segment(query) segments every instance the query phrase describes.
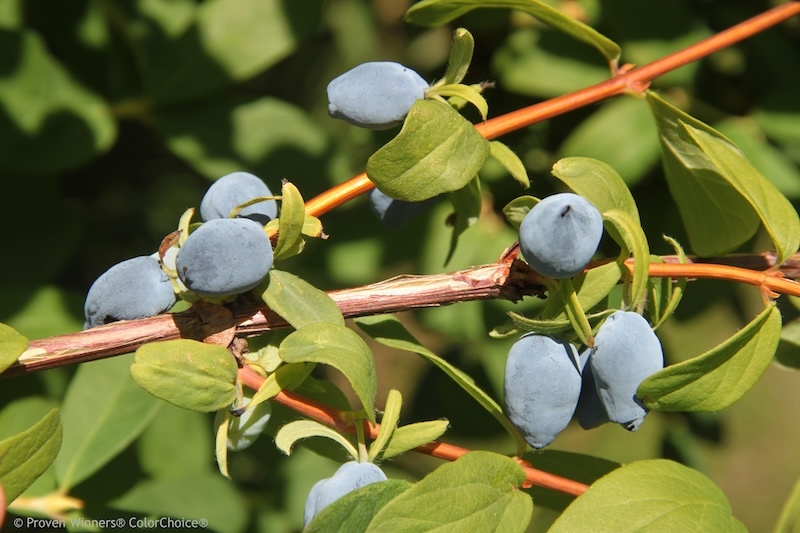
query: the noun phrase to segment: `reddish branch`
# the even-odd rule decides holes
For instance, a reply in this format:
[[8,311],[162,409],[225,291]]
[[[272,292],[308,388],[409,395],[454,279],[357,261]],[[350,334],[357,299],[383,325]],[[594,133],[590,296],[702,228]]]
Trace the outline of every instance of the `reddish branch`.
[[[307,417],[345,432],[356,434],[355,426],[345,421],[340,415],[339,411],[323,404],[301,396],[293,392],[284,390],[279,393],[273,400]],[[558,491],[569,495],[578,496],[587,490],[588,486],[582,483],[545,472],[523,464],[527,483]],[[418,447],[415,451],[446,460],[453,461],[472,450],[439,441],[434,442]],[[239,370],[239,378],[242,383],[256,391],[265,379],[247,367]],[[366,423],[364,427],[366,435],[372,440],[376,439],[380,428],[379,424]]]

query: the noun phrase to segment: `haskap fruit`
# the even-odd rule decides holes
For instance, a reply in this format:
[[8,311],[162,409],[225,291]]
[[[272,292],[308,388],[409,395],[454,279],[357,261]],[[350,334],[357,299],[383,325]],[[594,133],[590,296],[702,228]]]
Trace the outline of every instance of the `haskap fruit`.
[[121,320],[133,320],[157,315],[166,311],[174,305],[176,299],[172,284],[167,276],[161,268],[158,260],[148,255],[129,259],[113,266],[99,277],[90,287],[84,305],[85,320],[84,329],[86,329]]
[[523,336],[511,347],[505,367],[504,398],[508,417],[531,446],[538,449],[549,445],[569,423],[575,411],[581,389],[581,375],[578,369],[578,350],[571,344],[548,336],[531,333]]
[[[205,221],[222,218],[229,218],[234,208],[246,202],[259,197],[273,196],[269,188],[261,179],[254,175],[246,172],[235,172],[226,175],[216,181],[209,187],[201,201],[200,208],[201,217]],[[275,200],[265,200],[244,208],[238,212],[238,218],[249,218],[263,225],[277,216],[277,204]]]
[[329,104],[329,114],[334,118],[342,119],[354,125],[375,130],[383,130],[401,124],[416,100],[424,97],[425,91],[430,85],[413,70],[395,62],[366,62],[348,71],[331,81],[327,88]]
[[243,293],[253,288],[263,280],[272,266],[274,257],[269,238],[260,224],[250,219],[228,218],[221,218],[208,221],[192,232],[178,251],[176,259],[176,268],[180,279],[187,288],[200,296],[216,298]]
[[554,278],[570,278],[580,273],[592,258],[598,247],[603,233],[603,223],[602,216],[592,204],[581,196],[571,193],[562,193],[549,196],[536,204],[524,218],[519,229],[519,240],[522,256],[537,273]]
[[308,525],[316,514],[332,503],[350,492],[370,484],[384,481],[388,478],[379,467],[372,463],[359,463],[355,461],[351,461],[342,465],[331,478],[324,479],[316,483],[312,488],[307,497],[304,513],[304,527]]
[[372,211],[382,224],[389,228],[397,228],[401,227],[417,216],[432,208],[439,200],[439,196],[419,202],[412,202],[397,200],[388,196],[377,189],[373,189],[370,193],[369,200]]
[[618,423],[630,431],[636,431],[648,412],[636,394],[636,390],[643,380],[663,368],[664,363],[662,345],[645,318],[634,312],[616,311],[606,319],[599,329],[595,337],[595,344],[588,363],[593,374],[597,393],[611,421]]

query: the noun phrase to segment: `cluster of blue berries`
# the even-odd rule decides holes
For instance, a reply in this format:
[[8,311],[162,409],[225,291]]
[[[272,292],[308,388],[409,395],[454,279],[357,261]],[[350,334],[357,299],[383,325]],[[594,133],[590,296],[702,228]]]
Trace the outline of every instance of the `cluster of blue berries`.
[[[170,248],[162,259],[158,254],[132,258],[113,266],[96,280],[89,289],[84,307],[86,329],[116,321],[140,319],[166,312],[176,303],[176,294],[187,289],[197,295],[207,298],[223,298],[247,292],[260,283],[267,275],[273,263],[273,252],[270,240],[264,230],[264,224],[277,216],[277,202],[273,199],[257,200],[273,194],[260,178],[248,173],[235,172],[219,179],[208,189],[201,202],[200,211],[204,223],[192,232],[181,246]],[[237,206],[252,203],[237,211]]]
[[[594,345],[580,354],[574,344],[545,335],[530,333],[520,338],[511,348],[505,369],[504,394],[508,416],[531,446],[537,449],[549,445],[576,415],[583,429],[589,429],[610,421],[620,424],[631,432],[637,430],[648,411],[635,393],[641,381],[664,367],[662,346],[646,319],[634,312],[616,311],[601,325],[594,339]],[[521,254],[534,270],[545,276],[559,279],[572,277],[582,272],[597,250],[603,234],[602,214],[589,202],[577,194],[563,193],[544,198],[531,209],[520,224],[519,239]]]
[[616,422],[629,431],[636,431],[648,412],[636,394],[639,384],[646,378],[663,368],[663,353],[660,342],[646,320],[635,312],[615,311],[601,326],[595,338],[595,345],[580,354],[573,344],[545,335],[530,333],[520,338],[511,348],[505,368],[504,393],[507,415],[531,446],[538,449],[549,445],[575,416],[583,429],[590,429],[607,422]]

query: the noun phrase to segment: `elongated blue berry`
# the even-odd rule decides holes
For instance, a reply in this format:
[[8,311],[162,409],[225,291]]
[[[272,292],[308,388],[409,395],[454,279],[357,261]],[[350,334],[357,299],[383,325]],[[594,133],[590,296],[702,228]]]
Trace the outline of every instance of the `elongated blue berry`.
[[[226,175],[214,182],[209,188],[201,201],[200,208],[201,217],[205,221],[221,218],[229,218],[233,209],[244,203],[259,197],[272,196],[272,192],[262,180],[255,175],[245,172],[235,172]],[[277,204],[275,200],[265,200],[244,208],[239,211],[237,216],[241,218],[249,218],[263,225],[277,216]]]
[[309,493],[306,501],[304,515],[304,526],[308,525],[315,515],[332,503],[350,492],[364,486],[386,480],[386,476],[380,468],[372,463],[360,463],[352,461],[342,465],[331,478],[324,479],[316,483]]

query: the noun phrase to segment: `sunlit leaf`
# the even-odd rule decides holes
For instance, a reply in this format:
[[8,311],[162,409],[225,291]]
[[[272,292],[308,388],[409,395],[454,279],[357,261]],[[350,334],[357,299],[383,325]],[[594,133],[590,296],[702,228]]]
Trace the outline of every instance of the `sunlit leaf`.
[[344,325],[344,319],[339,308],[327,294],[293,274],[272,268],[269,273],[269,283],[262,297],[265,303],[292,326],[297,329],[309,324],[321,322]]
[[21,433],[0,441],[0,483],[5,494],[4,506],[13,501],[35,481],[51,464],[59,452],[62,441],[62,426],[58,409],[52,409],[44,418],[25,431]]
[[19,357],[28,347],[28,339],[9,326],[4,324],[0,323],[0,373],[16,362]]

